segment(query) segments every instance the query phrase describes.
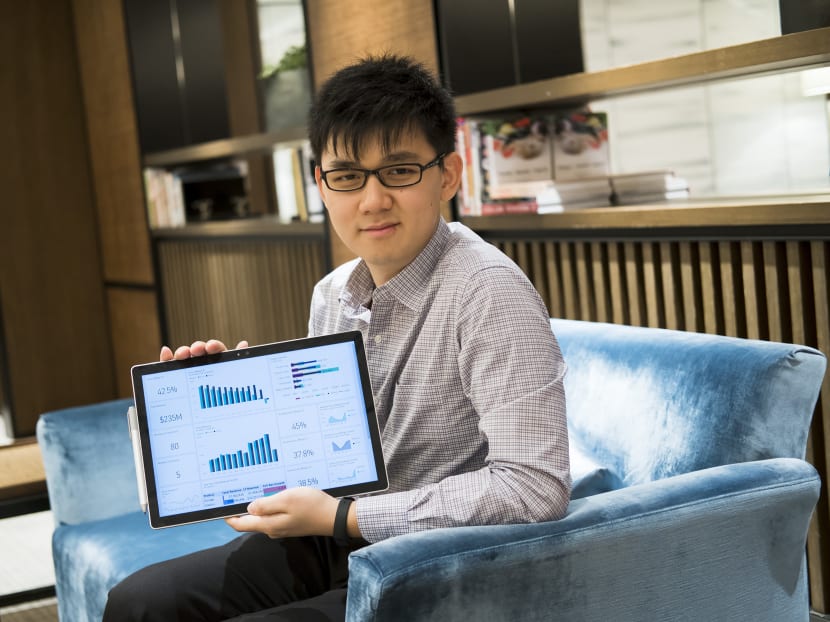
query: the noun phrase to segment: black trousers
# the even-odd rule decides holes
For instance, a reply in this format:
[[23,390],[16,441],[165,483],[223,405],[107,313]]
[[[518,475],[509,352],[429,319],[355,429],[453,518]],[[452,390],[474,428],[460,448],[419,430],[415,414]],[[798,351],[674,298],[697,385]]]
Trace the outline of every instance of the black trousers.
[[129,576],[111,590],[103,618],[104,622],[142,621],[153,622],[238,620],[247,622],[257,620],[327,622],[345,619],[346,594],[349,552],[367,544],[361,541],[350,548],[338,547],[331,537],[314,537],[271,539],[261,534],[246,534],[226,544],[149,566]]

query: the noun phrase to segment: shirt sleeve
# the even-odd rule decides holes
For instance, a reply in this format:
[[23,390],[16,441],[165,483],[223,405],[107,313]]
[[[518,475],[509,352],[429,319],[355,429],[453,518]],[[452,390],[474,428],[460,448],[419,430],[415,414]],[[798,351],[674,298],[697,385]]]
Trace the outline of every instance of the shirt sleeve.
[[535,522],[560,518],[568,508],[570,485],[564,382],[565,365],[550,326],[548,312],[535,289],[522,273],[507,266],[496,266],[472,274],[459,301],[455,333],[457,341],[457,362],[462,385],[479,419],[478,428],[487,441],[487,455],[483,468],[455,475],[418,489],[362,498],[357,501],[358,523],[364,538],[371,542],[414,531],[453,526]]

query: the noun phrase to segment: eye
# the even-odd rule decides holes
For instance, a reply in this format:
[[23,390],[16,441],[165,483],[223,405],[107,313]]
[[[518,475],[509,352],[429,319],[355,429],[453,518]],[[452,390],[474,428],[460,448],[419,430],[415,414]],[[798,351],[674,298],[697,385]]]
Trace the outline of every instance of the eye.
[[349,169],[343,169],[341,170],[334,170],[327,173],[327,178],[334,183],[344,183],[353,182],[362,178],[362,174],[361,172]]
[[416,176],[419,174],[419,168],[415,166],[403,164],[384,169],[383,174],[391,178],[396,178]]

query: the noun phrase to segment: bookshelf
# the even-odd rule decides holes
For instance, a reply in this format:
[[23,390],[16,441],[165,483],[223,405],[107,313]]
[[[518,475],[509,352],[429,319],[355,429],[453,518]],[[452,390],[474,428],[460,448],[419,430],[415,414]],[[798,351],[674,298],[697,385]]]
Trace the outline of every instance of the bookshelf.
[[464,217],[481,234],[496,232],[565,231],[581,231],[612,230],[632,236],[646,237],[663,236],[666,229],[692,229],[699,235],[700,230],[707,229],[764,226],[772,229],[779,235],[787,228],[809,227],[812,236],[823,230],[825,235],[830,235],[830,195],[780,195],[782,196],[730,197],[702,200],[684,200],[655,204],[594,208],[546,214],[524,214]]
[[198,144],[191,146],[150,153],[143,157],[143,166],[166,167],[232,157],[270,153],[277,144],[292,143],[301,141],[307,137],[306,127],[298,127],[272,132],[252,134]]

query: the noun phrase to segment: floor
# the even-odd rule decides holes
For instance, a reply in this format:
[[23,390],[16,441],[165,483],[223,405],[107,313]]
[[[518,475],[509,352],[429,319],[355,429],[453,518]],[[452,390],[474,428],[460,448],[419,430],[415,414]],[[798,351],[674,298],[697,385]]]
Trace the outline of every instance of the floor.
[[[0,520],[0,549],[4,561],[0,566],[0,597],[32,590],[35,591],[54,586],[55,581],[51,551],[51,536],[54,526],[51,511],[43,511]],[[5,622],[57,622],[56,600],[52,597],[21,604],[12,605],[0,608],[0,621]]]
[[8,607],[0,608],[0,619],[3,622],[58,622],[57,603],[56,599],[54,597],[45,599]]

